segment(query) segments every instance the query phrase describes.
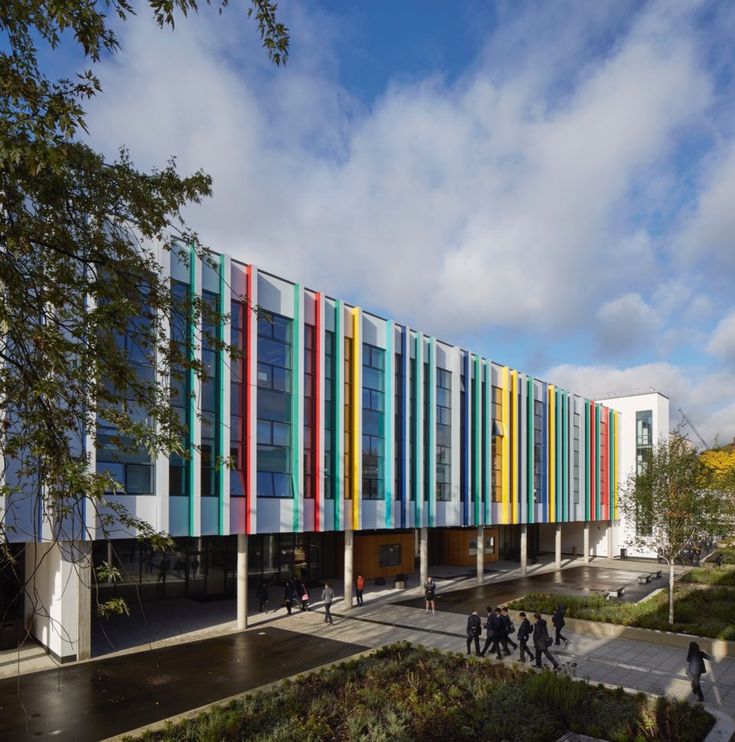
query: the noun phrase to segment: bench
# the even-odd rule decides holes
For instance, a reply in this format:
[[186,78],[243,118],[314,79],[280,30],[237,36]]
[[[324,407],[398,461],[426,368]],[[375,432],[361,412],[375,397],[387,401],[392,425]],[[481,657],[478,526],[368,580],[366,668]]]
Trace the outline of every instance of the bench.
[[625,586],[621,586],[621,587],[608,591],[606,596],[607,600],[615,599],[619,599],[623,597],[625,590]]
[[650,580],[652,576],[651,574],[638,574],[637,579],[639,584],[647,584]]
[[651,579],[658,579],[660,578],[662,574],[662,570],[656,570],[658,571],[651,572],[650,575]]

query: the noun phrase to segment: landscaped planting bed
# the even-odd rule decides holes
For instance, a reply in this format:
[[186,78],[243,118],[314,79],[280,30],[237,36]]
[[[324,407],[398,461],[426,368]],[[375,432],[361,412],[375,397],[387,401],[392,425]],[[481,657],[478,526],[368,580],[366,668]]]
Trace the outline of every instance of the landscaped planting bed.
[[706,564],[708,565],[692,569],[680,578],[680,582],[725,586],[735,586],[735,567],[731,564],[720,567],[716,567],[711,563]]
[[631,695],[544,671],[539,673],[400,643],[382,649],[367,657],[330,667],[212,709],[193,719],[141,737],[145,741],[268,740],[287,742],[317,740],[376,740],[395,742],[414,740],[472,740],[528,742],[550,742],[569,730],[618,742],[658,740],[669,742],[693,742],[704,739],[714,721],[701,707],[663,698],[653,700],[643,694]]
[[735,625],[732,620],[735,615],[735,589],[724,587],[698,587],[690,585],[677,585],[675,589],[674,625],[668,623],[668,588],[640,603],[627,603],[608,601],[602,596],[596,594],[582,597],[545,593],[533,593],[507,604],[510,609],[551,614],[559,603],[565,607],[567,617],[650,629],[654,629],[722,639],[735,640]]

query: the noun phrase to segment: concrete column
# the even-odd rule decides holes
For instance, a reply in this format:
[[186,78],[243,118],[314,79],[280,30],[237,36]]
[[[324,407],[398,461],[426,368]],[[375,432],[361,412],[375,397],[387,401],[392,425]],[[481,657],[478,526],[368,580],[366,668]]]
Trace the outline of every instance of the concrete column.
[[613,559],[613,522],[611,519],[608,523],[607,532],[607,559]]
[[527,524],[521,524],[520,545],[520,554],[521,576],[527,575],[528,567],[527,538]]
[[555,529],[555,557],[556,569],[560,570],[562,565],[561,556],[562,528],[562,523],[557,523]]
[[584,563],[589,563],[590,559],[590,526],[589,522],[585,522],[583,529],[583,559]]
[[420,583],[422,587],[428,578],[428,528],[423,526],[420,530]]
[[345,543],[344,558],[344,609],[352,609],[353,593],[353,569],[354,547],[354,532],[351,530],[346,530],[344,534]]
[[242,631],[248,627],[248,602],[247,587],[248,565],[248,538],[247,534],[237,534],[237,585],[236,592],[237,614],[237,628]]
[[77,542],[76,547],[78,551],[78,560],[77,569],[79,577],[79,582],[77,598],[78,626],[77,660],[87,660],[91,658],[91,618],[92,564],[92,550],[90,542]]
[[477,583],[482,585],[484,580],[484,527],[480,526],[477,529],[476,543],[477,541],[477,555],[476,559],[477,573]]

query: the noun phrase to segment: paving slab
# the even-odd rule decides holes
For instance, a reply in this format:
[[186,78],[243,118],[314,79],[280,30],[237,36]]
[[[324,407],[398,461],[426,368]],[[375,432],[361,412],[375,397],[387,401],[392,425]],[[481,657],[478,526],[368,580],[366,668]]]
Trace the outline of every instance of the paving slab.
[[[634,572],[628,570],[586,565],[569,567],[560,571],[547,572],[508,580],[488,582],[482,586],[476,585],[463,589],[437,593],[437,605],[440,610],[468,614],[472,609],[484,610],[485,606],[502,604],[534,592],[545,592],[565,595],[586,595],[614,590],[625,585],[624,601],[638,601],[650,594],[660,587],[660,580],[642,585],[637,584]],[[396,604],[416,608],[424,607],[424,597],[420,596],[397,602]]]
[[367,648],[358,644],[334,640],[321,635],[307,635],[269,626],[255,630],[190,643],[185,646],[173,646],[9,678],[0,681],[0,740],[46,739],[63,740],[100,740],[260,686],[350,656]]

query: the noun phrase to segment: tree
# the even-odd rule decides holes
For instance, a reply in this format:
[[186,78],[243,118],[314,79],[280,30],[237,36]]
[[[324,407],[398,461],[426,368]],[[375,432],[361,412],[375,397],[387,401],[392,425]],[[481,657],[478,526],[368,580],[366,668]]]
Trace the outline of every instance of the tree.
[[621,492],[620,505],[624,518],[635,525],[635,533],[627,542],[643,550],[655,551],[669,566],[669,623],[674,624],[674,603],[675,563],[683,553],[705,536],[715,535],[720,531],[730,505],[722,490],[715,486],[712,470],[707,466],[691,443],[677,434],[672,434],[669,438],[661,440],[651,451],[637,474],[632,474]]
[[[108,471],[93,471],[88,448],[103,445],[154,457],[159,453],[186,455],[180,444],[185,427],[168,404],[172,386],[192,371],[201,380],[206,370],[190,358],[181,343],[170,342],[168,326],[210,315],[207,325],[221,318],[221,308],[206,306],[194,297],[173,297],[168,279],[161,277],[159,253],[167,250],[208,259],[209,250],[181,217],[183,207],[211,196],[211,179],[203,171],[181,176],[172,157],[162,170],[138,172],[125,148],[112,163],[80,140],[86,131],[84,103],[102,90],[91,68],[70,79],[50,79],[40,67],[37,43],[56,50],[63,38],[76,42],[89,66],[120,48],[107,12],[124,21],[136,11],[133,0],[7,0],[0,7],[0,205],[0,494],[5,498],[0,523],[0,560],[12,560],[7,540],[36,540],[40,533],[14,533],[17,514],[31,501],[40,509],[47,534],[60,541],[78,539],[90,506],[103,535],[120,526],[165,547],[167,540],[108,496],[126,487]],[[276,18],[277,4],[269,0],[249,0],[248,15],[254,17],[264,48],[275,65],[285,64],[288,56],[289,32]],[[159,26],[174,28],[175,18],[198,10],[197,0],[148,0]],[[212,346],[236,354],[213,336]],[[124,611],[124,604],[105,607]],[[220,0],[220,13],[229,1]]]

